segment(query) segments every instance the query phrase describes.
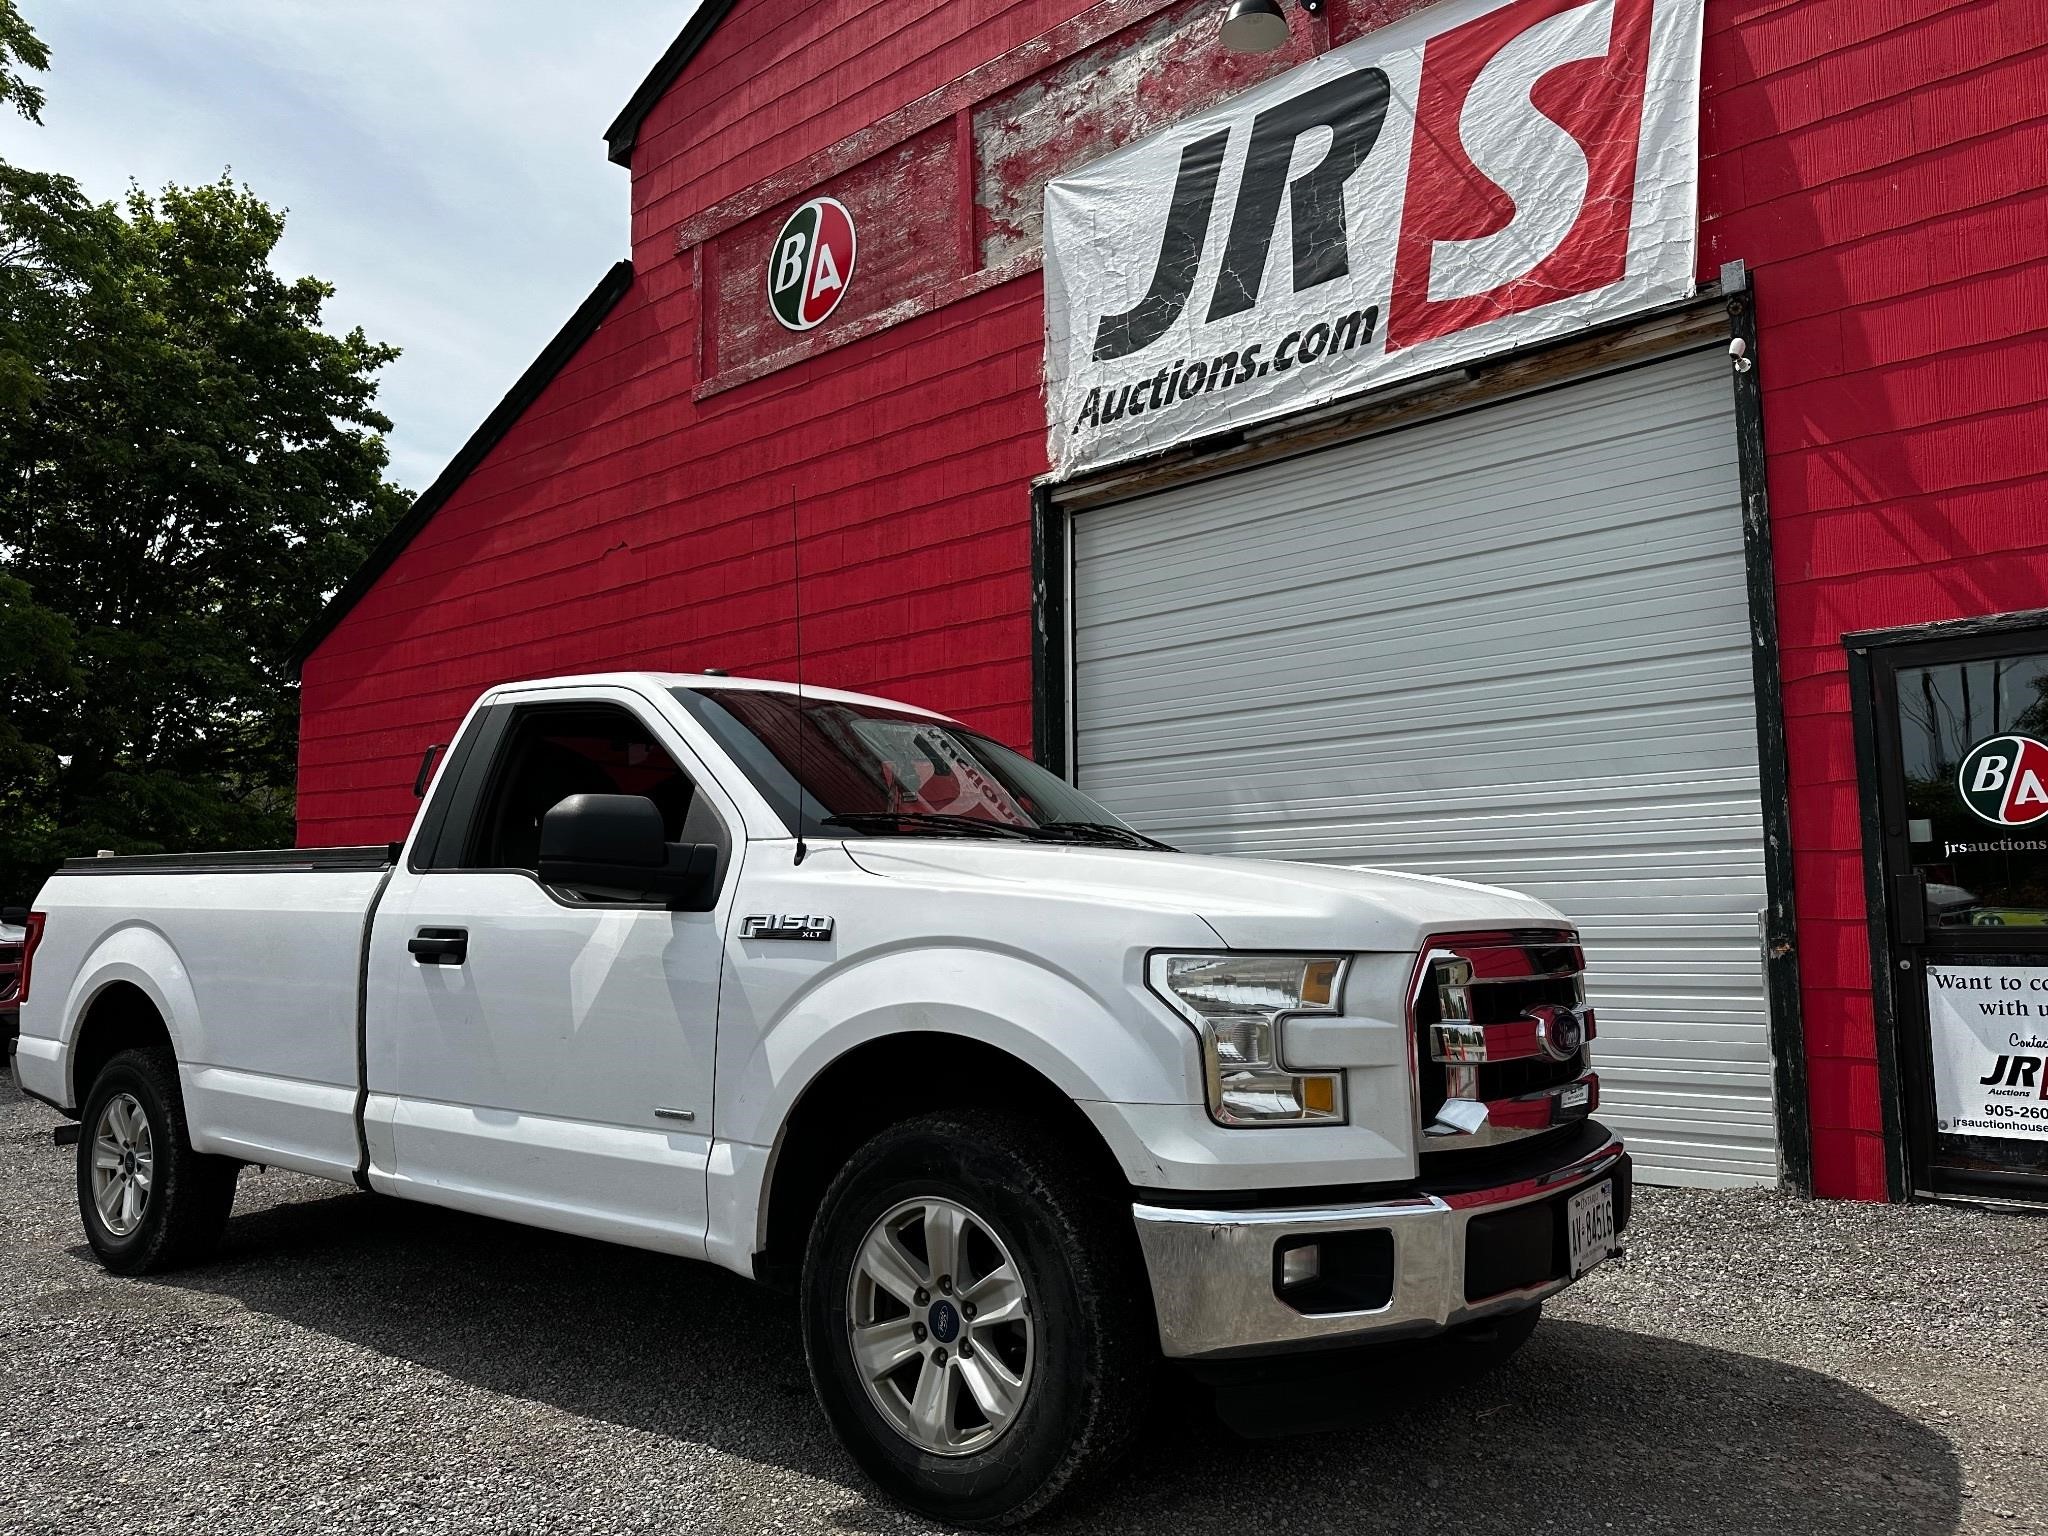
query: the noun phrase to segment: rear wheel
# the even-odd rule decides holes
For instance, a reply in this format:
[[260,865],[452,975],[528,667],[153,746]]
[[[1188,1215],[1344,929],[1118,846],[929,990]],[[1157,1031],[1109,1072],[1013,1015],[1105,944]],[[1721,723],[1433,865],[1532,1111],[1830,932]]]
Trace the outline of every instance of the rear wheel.
[[218,1243],[231,1209],[239,1166],[234,1160],[200,1154],[191,1148],[173,1058],[163,1050],[129,1050],[112,1058],[87,1093],[78,1148],[77,1182],[80,1212],[89,1243],[103,1266],[118,1273],[139,1274],[169,1269],[204,1257]]
[[891,1129],[858,1150],[828,1191],[812,1229],[802,1278],[805,1346],[814,1386],[837,1435],[862,1467],[891,1497],[956,1525],[998,1526],[1023,1520],[1114,1460],[1139,1422],[1156,1362],[1156,1333],[1127,1209],[1098,1193],[1100,1184],[1043,1127],[1017,1117],[934,1114]]

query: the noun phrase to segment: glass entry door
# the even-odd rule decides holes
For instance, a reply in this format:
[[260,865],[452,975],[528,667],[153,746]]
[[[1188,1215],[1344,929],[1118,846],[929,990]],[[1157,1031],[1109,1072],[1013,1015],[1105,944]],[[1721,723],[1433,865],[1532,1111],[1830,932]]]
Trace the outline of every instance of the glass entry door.
[[1918,1192],[2048,1201],[2048,628],[2031,626],[1871,646],[1869,657],[1870,742],[1882,846],[1866,853],[1876,859],[1895,1015],[1898,1086],[1912,1185]]

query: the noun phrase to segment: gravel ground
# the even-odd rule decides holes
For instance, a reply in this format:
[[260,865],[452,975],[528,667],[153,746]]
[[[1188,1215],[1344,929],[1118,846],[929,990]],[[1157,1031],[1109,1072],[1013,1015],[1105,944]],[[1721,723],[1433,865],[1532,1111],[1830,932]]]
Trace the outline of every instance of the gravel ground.
[[[156,1281],[113,1279],[89,1258],[72,1207],[72,1150],[51,1145],[51,1115],[0,1090],[0,1530],[27,1531],[412,1531],[924,1532],[931,1528],[870,1497],[810,1403],[790,1304],[714,1269],[367,1197],[292,1176],[246,1174],[226,1248],[214,1264]],[[1360,1384],[1353,1422],[1339,1431],[1246,1443],[1186,1409],[1163,1416],[1110,1487],[1038,1530],[1200,1533],[1856,1532],[2048,1532],[2047,1219],[1941,1207],[1857,1207],[1739,1194],[1644,1191],[1628,1255],[1565,1295],[1515,1362],[1479,1380]]]

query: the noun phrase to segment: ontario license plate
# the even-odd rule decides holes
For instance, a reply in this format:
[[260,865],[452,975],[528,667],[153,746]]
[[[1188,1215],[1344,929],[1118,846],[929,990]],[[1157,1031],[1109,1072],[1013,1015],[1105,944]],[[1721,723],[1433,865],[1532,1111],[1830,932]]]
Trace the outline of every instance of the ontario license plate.
[[1614,1245],[1613,1180],[1604,1180],[1570,1197],[1567,1208],[1567,1221],[1571,1275],[1575,1278],[1610,1256]]

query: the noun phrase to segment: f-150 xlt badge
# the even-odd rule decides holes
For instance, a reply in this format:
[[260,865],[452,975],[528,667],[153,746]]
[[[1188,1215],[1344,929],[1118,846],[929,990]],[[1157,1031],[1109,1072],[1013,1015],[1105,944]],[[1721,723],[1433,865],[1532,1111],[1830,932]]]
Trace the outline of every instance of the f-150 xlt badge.
[[829,941],[835,932],[835,919],[826,915],[751,915],[742,919],[742,937],[748,939],[815,941]]

